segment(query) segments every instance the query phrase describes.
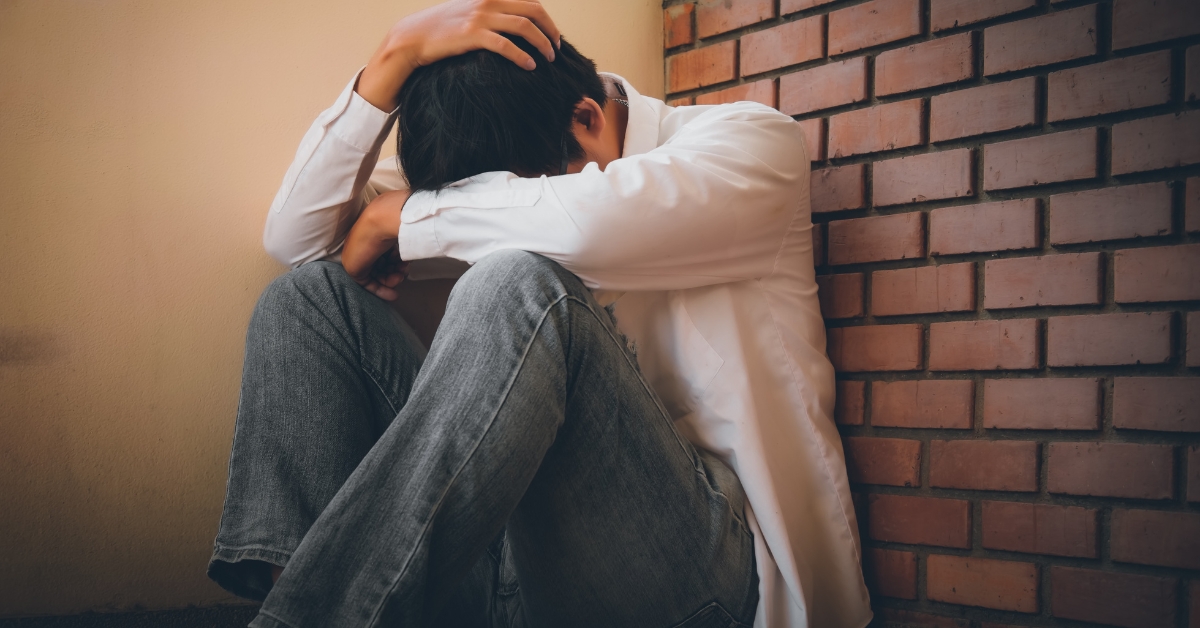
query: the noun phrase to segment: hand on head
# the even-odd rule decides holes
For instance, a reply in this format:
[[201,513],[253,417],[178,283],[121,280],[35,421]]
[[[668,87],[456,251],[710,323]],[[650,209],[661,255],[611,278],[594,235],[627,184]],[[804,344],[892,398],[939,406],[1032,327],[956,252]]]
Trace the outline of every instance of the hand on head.
[[[356,90],[364,99],[381,110],[390,111],[396,108],[401,88],[416,69],[444,59],[476,50],[491,50],[527,70],[534,70],[538,65],[531,55],[504,34],[523,38],[552,63],[562,36],[545,9],[537,0],[450,0],[404,18],[393,26],[359,78]],[[397,298],[396,287],[407,277],[407,264],[400,258],[397,245],[401,209],[411,192],[403,190],[382,194],[367,206],[352,227],[343,246],[342,263],[349,275],[373,294],[390,301]]]
[[393,26],[363,72],[357,90],[362,97],[381,110],[389,111],[395,108],[400,89],[411,73],[420,67],[474,50],[489,50],[499,54],[526,70],[535,70],[535,59],[502,34],[507,34],[523,38],[531,44],[549,61],[554,61],[561,35],[544,7],[536,0],[451,0],[405,17]]

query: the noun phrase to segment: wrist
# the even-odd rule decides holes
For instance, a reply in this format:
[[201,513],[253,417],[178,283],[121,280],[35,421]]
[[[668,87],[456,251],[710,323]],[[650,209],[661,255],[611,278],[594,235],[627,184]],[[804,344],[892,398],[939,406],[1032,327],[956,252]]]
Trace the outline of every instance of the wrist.
[[397,105],[400,90],[417,66],[415,59],[415,53],[407,38],[390,34],[369,61],[360,78],[356,89],[357,93],[375,107],[386,112],[394,110]]

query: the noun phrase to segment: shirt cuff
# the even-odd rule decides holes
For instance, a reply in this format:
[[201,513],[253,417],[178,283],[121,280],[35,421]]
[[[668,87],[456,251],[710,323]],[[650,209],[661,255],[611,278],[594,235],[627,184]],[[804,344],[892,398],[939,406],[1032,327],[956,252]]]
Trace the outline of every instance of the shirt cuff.
[[401,224],[398,234],[398,246],[401,259],[407,261],[443,257],[442,248],[437,238],[436,229],[436,217],[431,210],[437,199],[433,192],[422,191],[411,194],[402,209]]
[[373,151],[383,136],[389,131],[394,118],[395,111],[388,113],[377,108],[365,100],[354,90],[358,77],[357,75],[348,87],[349,93],[345,108],[329,126],[328,130],[349,145],[365,153]]

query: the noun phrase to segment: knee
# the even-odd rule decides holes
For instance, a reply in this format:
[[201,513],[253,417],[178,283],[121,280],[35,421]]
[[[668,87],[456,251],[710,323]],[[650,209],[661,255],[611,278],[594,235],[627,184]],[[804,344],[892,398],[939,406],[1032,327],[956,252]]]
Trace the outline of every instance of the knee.
[[458,281],[454,290],[460,298],[464,295],[498,297],[517,297],[531,293],[547,293],[560,294],[577,289],[578,279],[555,262],[543,256],[520,250],[502,250],[489,255],[472,266]]
[[317,261],[304,264],[278,277],[269,284],[258,301],[255,312],[257,316],[267,315],[274,318],[282,314],[295,312],[298,308],[317,307],[338,302],[339,293],[358,286],[345,272],[342,266],[335,262]]

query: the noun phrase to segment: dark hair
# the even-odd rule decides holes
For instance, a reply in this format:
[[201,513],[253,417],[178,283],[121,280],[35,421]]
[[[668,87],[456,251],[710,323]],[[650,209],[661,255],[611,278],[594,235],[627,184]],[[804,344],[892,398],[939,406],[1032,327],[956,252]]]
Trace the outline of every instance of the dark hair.
[[563,39],[553,64],[520,36],[507,36],[536,60],[536,70],[526,70],[494,52],[479,50],[442,60],[416,70],[401,88],[397,150],[404,175],[413,190],[436,190],[464,178],[491,171],[509,171],[525,176],[559,173],[565,143],[567,155],[572,161],[585,155],[582,148],[571,132],[574,108],[586,95],[604,107],[606,95],[594,63]]

